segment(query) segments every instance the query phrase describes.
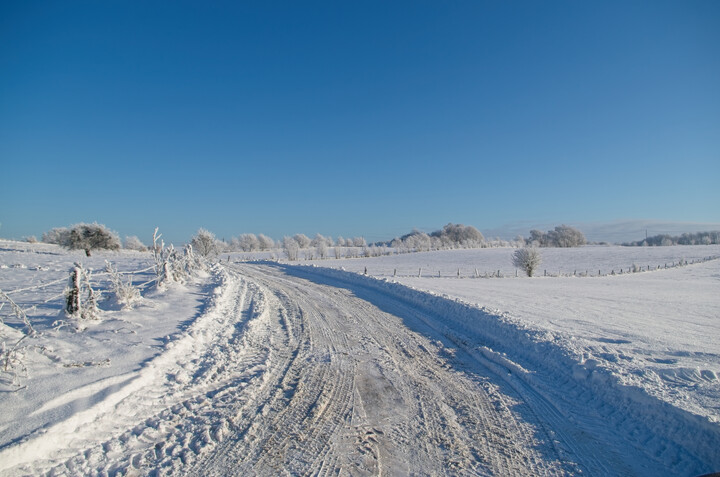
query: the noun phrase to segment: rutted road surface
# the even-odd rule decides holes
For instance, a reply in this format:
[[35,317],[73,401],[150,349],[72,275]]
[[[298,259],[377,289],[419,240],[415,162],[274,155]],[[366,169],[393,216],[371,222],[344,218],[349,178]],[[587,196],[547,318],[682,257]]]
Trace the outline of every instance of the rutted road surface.
[[[576,409],[560,410],[543,393],[519,380],[462,344],[460,335],[451,336],[434,326],[435,316],[399,299],[299,272],[268,264],[243,264],[227,267],[224,284],[210,309],[190,326],[186,334],[147,365],[114,401],[87,420],[88,425],[112,419],[114,432],[94,437],[101,445],[75,444],[82,452],[49,469],[49,474],[198,475],[559,475],[577,474],[602,475],[663,474],[663,469],[643,458],[634,460],[602,426],[601,419],[588,415],[579,424],[574,417],[583,414]],[[78,423],[76,433],[92,436]],[[603,437],[599,441],[590,435],[594,429]]]
[[220,443],[213,453],[195,463],[190,472],[200,475],[226,475],[230,469],[238,474],[258,474],[365,475],[457,474],[532,475],[556,474],[577,469],[563,467],[548,435],[521,418],[515,408],[522,405],[517,397],[501,393],[491,379],[470,371],[440,343],[410,331],[401,318],[388,313],[344,290],[284,275],[279,269],[244,265],[241,272],[260,287],[266,300],[264,314],[272,341],[265,372],[248,402],[234,411],[237,435]]

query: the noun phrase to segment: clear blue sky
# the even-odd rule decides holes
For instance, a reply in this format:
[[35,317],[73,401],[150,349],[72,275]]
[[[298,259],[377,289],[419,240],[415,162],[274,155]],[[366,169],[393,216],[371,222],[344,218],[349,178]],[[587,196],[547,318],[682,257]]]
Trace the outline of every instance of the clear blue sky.
[[276,237],[295,233],[392,238],[413,228],[436,229],[448,222],[471,224],[482,230],[523,221],[546,223],[606,221],[625,218],[720,222],[720,1],[573,1],[246,2],[62,1],[0,3],[0,236],[17,238],[82,221],[103,223],[123,235],[137,235],[146,241],[156,225],[174,242],[183,242],[202,226],[227,239],[247,231]]

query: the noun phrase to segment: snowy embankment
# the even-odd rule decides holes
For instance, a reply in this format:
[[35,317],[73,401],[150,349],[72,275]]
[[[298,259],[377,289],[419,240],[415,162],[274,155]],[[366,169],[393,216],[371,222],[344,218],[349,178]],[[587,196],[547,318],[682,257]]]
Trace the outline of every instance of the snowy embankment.
[[[569,401],[587,407],[588,413],[600,415],[610,428],[638,442],[667,467],[692,473],[698,469],[717,470],[720,466],[720,354],[720,300],[716,292],[720,273],[720,260],[647,273],[594,278],[551,278],[490,280],[413,278],[379,279],[342,271],[302,266],[307,273],[372,289],[407,301],[412,306],[436,313],[432,324],[461,346],[505,369],[537,391],[562,411]],[[353,265],[358,271],[371,268],[373,261]],[[706,249],[695,251],[701,256],[708,256]],[[691,250],[683,250],[684,255],[692,256]]]
[[[123,272],[144,270],[132,277],[136,286],[153,279],[149,253],[125,252],[99,252],[88,258],[81,252],[69,252],[52,245],[0,241],[0,288],[24,309],[37,334],[23,338],[15,352],[9,355],[9,366],[3,367],[0,397],[0,474],[16,466],[24,466],[24,471],[13,470],[10,475],[36,474],[48,463],[64,459],[105,439],[164,405],[162,393],[166,382],[182,381],[182,370],[177,363],[192,352],[190,345],[197,342],[198,316],[213,319],[201,312],[214,304],[213,290],[222,290],[223,276],[219,271],[200,272],[189,283],[146,288],[142,299],[131,309],[120,309],[108,289],[107,277],[102,275],[106,259]],[[75,262],[82,262],[86,268],[96,270],[93,281],[102,311],[98,320],[81,320],[65,316],[63,293],[68,281],[69,271]],[[5,306],[3,310],[0,337],[8,351],[23,335],[23,324]],[[158,393],[151,399],[139,390],[155,389]]]

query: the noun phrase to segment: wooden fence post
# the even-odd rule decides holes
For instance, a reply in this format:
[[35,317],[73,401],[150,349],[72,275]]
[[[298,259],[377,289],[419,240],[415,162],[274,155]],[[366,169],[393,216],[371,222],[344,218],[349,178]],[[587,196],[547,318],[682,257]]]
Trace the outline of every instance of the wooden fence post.
[[70,274],[70,278],[69,289],[66,300],[66,310],[68,314],[73,315],[81,311],[80,286],[80,272],[79,267],[75,266]]

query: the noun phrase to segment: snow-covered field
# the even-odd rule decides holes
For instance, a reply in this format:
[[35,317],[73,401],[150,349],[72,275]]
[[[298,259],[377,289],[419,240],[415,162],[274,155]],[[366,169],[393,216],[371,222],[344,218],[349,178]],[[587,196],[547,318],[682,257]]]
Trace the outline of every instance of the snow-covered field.
[[[501,277],[515,277],[517,271],[511,260],[514,248],[488,248],[484,249],[465,249],[390,255],[372,258],[334,259],[296,262],[301,264],[313,263],[319,266],[344,269],[364,274],[366,268],[368,275],[378,277],[407,276],[417,277],[419,273],[424,277],[457,277],[459,269],[461,277],[475,277],[477,273],[481,277],[497,275],[499,270]],[[591,276],[626,273],[634,267],[645,270],[649,267],[653,269],[671,267],[682,261],[690,262],[704,260],[710,257],[720,257],[720,245],[702,246],[640,247],[605,246],[587,246],[579,248],[541,248],[542,262],[534,275],[564,275]]]
[[[8,368],[3,369],[0,394],[0,475],[275,475],[279,474],[342,475],[700,475],[720,468],[720,260],[700,261],[720,254],[720,246],[648,248],[594,247],[543,250],[541,273],[555,276],[517,279],[510,261],[511,249],[460,250],[357,259],[300,262],[324,267],[228,261],[211,267],[186,284],[148,290],[132,310],[122,309],[111,299],[101,302],[101,319],[78,326],[62,313],[64,281],[74,260],[95,269],[99,288],[109,294],[101,272],[106,258],[123,271],[146,270],[132,278],[135,284],[152,280],[150,255],[132,252],[96,253],[91,259],[48,245],[0,241],[0,288],[23,308],[39,334],[22,340],[16,353],[6,353],[22,335],[25,326],[6,303],[0,311]],[[627,274],[633,265],[654,271]],[[498,273],[507,278],[470,278]]]

